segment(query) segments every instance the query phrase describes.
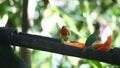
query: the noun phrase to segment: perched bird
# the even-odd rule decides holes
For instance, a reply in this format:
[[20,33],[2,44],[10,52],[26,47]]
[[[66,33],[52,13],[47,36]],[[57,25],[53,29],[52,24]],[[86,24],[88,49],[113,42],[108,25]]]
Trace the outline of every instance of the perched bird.
[[85,43],[85,46],[84,51],[86,51],[88,49],[92,49],[93,48],[93,44],[97,39],[98,41],[99,30],[99,26],[100,28],[99,23],[97,23],[94,25],[95,29],[94,33],[90,35],[87,39]]
[[[52,63],[51,68],[58,68],[63,61],[64,57],[64,55],[53,53],[52,56]],[[66,26],[62,26],[62,28],[61,28],[59,33],[60,33],[61,44],[62,43],[63,43],[68,40],[68,32],[69,34],[67,27]]]
[[65,43],[63,42],[68,40],[68,34],[69,32],[66,26],[63,26],[60,31],[61,42]]

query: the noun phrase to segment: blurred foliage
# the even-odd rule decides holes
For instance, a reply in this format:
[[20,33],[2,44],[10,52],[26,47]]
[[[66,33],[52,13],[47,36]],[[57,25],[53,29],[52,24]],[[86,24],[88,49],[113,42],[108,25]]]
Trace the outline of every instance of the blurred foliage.
[[[32,28],[33,28],[33,33],[36,34],[59,39],[59,31],[62,26],[65,25],[68,27],[71,32],[70,37],[71,35],[70,40],[72,41],[81,42],[85,42],[85,41],[90,34],[93,33],[94,29],[92,24],[97,20],[103,20],[103,19],[108,22],[106,23],[109,24],[112,29],[113,32],[112,37],[113,39],[112,44],[112,48],[115,47],[120,47],[120,24],[120,0],[50,0],[46,1],[42,0],[35,0],[37,5],[34,14],[34,24]],[[6,27],[16,27],[19,29],[21,29],[22,5],[22,0],[0,0],[0,25],[7,23]],[[81,58],[72,57],[66,56],[65,60],[60,64],[59,68],[67,68],[65,67],[74,68],[115,68],[119,68],[119,66],[117,66],[101,62],[92,60],[88,60]],[[34,50],[33,49],[32,56],[32,68],[50,68],[52,64],[51,63],[52,60],[51,53],[42,51]]]

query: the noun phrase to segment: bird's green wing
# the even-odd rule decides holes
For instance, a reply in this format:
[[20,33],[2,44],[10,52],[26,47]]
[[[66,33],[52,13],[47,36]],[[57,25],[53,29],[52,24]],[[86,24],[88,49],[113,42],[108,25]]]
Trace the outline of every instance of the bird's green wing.
[[98,36],[98,35],[94,33],[88,37],[85,43],[85,47],[87,47],[92,46],[95,41],[97,40]]

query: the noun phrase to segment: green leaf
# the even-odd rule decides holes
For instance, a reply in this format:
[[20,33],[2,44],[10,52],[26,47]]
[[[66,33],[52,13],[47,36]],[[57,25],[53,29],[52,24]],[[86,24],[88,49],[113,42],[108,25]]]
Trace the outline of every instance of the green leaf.
[[92,67],[93,68],[102,68],[102,64],[100,62],[93,60],[88,60],[88,61]]

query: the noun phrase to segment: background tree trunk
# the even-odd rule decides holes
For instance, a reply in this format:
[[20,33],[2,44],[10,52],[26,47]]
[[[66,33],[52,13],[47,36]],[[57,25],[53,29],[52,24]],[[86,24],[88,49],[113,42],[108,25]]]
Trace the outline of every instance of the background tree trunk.
[[[32,31],[31,26],[32,28],[33,21],[32,23],[29,19],[28,12],[28,2],[29,4],[28,0],[23,0],[23,7],[22,20],[22,32],[24,33],[28,33]],[[20,49],[21,53],[21,59],[22,57],[24,61],[29,65],[30,65],[31,68],[31,53],[30,49],[21,47],[21,51]]]

